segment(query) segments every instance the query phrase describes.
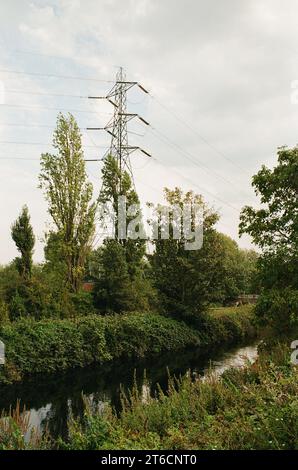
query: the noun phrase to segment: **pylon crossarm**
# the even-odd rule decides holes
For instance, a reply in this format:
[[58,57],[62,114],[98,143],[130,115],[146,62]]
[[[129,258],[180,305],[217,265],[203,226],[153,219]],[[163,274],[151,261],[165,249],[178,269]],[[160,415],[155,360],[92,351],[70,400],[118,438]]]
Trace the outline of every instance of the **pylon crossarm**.
[[138,86],[144,93],[149,94],[149,90],[148,92],[140,83],[137,83]]
[[146,156],[151,157],[153,156],[146,151],[140,147],[138,146],[127,146],[122,148],[130,153],[134,152],[134,151],[138,150],[145,154]]
[[140,151],[147,156],[151,158],[152,158],[152,155],[148,153],[148,152],[141,148],[139,148]]
[[137,82],[123,82],[117,81],[116,84],[111,90],[106,97],[107,99],[118,95],[119,91],[118,88],[121,87],[126,88],[123,90],[126,94],[127,91],[137,84]]
[[127,121],[128,121],[136,117],[140,119],[144,124],[149,126],[150,125],[148,121],[146,121],[143,117],[138,114],[134,113],[119,113],[119,116],[124,116],[128,118]]
[[145,125],[150,126],[149,122],[144,119],[144,118],[139,115],[137,115],[138,117]]

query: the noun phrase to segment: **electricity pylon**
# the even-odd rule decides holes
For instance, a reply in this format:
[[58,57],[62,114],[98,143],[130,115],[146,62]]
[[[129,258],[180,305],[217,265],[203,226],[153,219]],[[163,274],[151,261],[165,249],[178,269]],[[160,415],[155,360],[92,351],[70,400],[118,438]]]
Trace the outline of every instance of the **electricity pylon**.
[[127,81],[122,67],[121,66],[116,76],[116,81],[112,88],[106,96],[89,96],[88,99],[106,99],[113,105],[114,109],[113,118],[109,121],[105,127],[87,128],[87,130],[106,130],[111,136],[111,142],[109,150],[107,151],[105,155],[111,155],[116,158],[120,176],[119,185],[119,195],[122,191],[122,185],[121,176],[123,170],[127,170],[132,178],[133,182],[132,166],[131,168],[130,154],[138,150],[150,158],[152,156],[143,149],[138,146],[129,145],[128,134],[128,122],[135,118],[139,119],[146,125],[150,124],[137,113],[127,113],[127,93],[132,87],[137,86],[145,93],[149,92],[137,82],[133,81]]

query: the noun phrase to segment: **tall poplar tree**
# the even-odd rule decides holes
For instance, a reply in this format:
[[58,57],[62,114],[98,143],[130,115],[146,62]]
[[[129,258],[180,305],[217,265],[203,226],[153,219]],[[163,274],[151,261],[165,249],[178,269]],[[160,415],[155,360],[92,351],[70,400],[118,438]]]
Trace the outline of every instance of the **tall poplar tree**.
[[56,154],[45,153],[41,157],[40,187],[44,190],[45,196],[48,203],[48,209],[55,226],[55,237],[59,245],[58,250],[61,254],[61,259],[65,262],[66,282],[70,289],[75,293],[79,290],[84,273],[84,269],[86,258],[91,249],[95,225],[96,204],[92,202],[93,189],[92,184],[88,181],[86,171],[80,131],[75,118],[70,114],[66,116],[59,114],[53,140],[53,145],[56,150]]

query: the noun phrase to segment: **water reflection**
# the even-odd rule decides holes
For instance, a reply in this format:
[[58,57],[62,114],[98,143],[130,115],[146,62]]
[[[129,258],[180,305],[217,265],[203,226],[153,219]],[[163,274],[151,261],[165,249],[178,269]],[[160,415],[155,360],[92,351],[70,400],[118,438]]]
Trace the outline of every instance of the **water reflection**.
[[[67,437],[67,427],[68,419],[72,416],[76,418],[83,415],[86,399],[92,408],[101,411],[106,403],[110,403],[117,412],[121,408],[120,395],[122,387],[125,392],[131,389],[135,380],[143,400],[147,401],[150,395],[155,393],[158,383],[162,390],[166,391],[168,386],[168,373],[178,376],[190,372],[193,378],[206,375],[211,370],[213,374],[220,375],[228,368],[243,366],[247,360],[253,362],[257,355],[257,344],[247,346],[237,347],[225,352],[209,352],[202,355],[202,351],[192,350],[168,354],[153,361],[139,361],[135,363],[121,363],[99,367],[92,367],[82,370],[78,370],[49,379],[41,378],[30,383],[8,387],[0,391],[0,409],[9,410],[10,406],[15,407],[18,399],[26,406],[27,411],[30,411],[30,421],[31,425],[41,431],[47,428],[48,432],[54,437],[60,436]],[[144,382],[145,372],[147,377]]]

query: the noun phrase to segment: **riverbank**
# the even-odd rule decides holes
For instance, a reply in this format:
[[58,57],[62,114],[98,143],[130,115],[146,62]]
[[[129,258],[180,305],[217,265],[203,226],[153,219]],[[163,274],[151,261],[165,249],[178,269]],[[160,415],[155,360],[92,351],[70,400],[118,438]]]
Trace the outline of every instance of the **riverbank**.
[[[243,356],[250,348],[239,348],[229,355],[232,361],[223,361],[213,364],[211,369],[202,371],[203,381],[195,374],[186,373],[178,380],[167,377],[168,387],[157,387],[149,393],[149,383],[147,379],[129,389],[133,392],[125,395],[122,387],[121,412],[116,413],[112,404],[105,400],[105,407],[98,399],[97,393],[81,396],[82,412],[78,414],[78,402],[76,397],[71,404],[68,394],[63,408],[59,402],[55,402],[52,409],[44,408],[48,416],[45,427],[35,426],[34,420],[35,410],[22,413],[22,406],[18,405],[12,414],[4,420],[0,420],[0,449],[51,449],[84,450],[134,450],[138,449],[163,450],[204,449],[213,450],[229,450],[278,449],[297,450],[298,434],[298,368],[291,363],[290,358],[292,351],[287,339],[286,344],[279,344],[273,349],[264,347],[264,342],[260,344],[258,358],[255,352],[249,355],[254,364],[245,363]],[[53,413],[60,411],[56,419],[60,421],[68,409],[66,433],[53,435]],[[45,420],[45,413],[39,419]],[[40,433],[43,429],[47,430],[45,434]]]
[[251,305],[235,308],[228,308],[212,310],[205,319],[200,330],[192,328],[181,322],[157,314],[151,313],[108,316],[88,316],[73,320],[45,320],[41,321],[23,320],[3,326],[0,330],[0,338],[5,343],[6,351],[6,363],[0,370],[0,386],[19,382],[33,376],[52,374],[69,370],[86,367],[93,364],[105,364],[114,360],[140,358],[156,356],[171,351],[178,351],[188,347],[195,346],[203,350],[218,344],[222,345],[244,340],[255,335],[255,331],[253,327],[253,309]]
[[68,443],[58,443],[59,448],[89,450],[101,449],[134,450],[140,449],[161,450],[197,449],[202,450],[263,450],[298,450],[298,368],[290,362],[291,349],[289,344],[277,346],[273,351],[263,351],[255,363],[242,369],[228,369],[220,379],[211,377],[193,382],[188,374],[180,380],[170,380],[168,394],[160,392],[158,397],[147,396],[146,401],[136,387],[129,397],[122,397],[123,410],[119,417],[108,407],[103,414],[93,413],[87,410],[83,422],[71,421]]

